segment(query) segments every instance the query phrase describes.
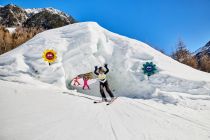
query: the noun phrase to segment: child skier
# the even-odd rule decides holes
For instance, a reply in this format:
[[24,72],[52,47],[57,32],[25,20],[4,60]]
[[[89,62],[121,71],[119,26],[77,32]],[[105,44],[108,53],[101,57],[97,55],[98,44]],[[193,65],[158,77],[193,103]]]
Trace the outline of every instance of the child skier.
[[106,63],[104,66],[106,68],[106,72],[102,67],[97,68],[99,67],[95,66],[95,68],[94,72],[98,77],[100,85],[100,92],[102,97],[102,101],[108,102],[107,101],[106,96],[104,92],[104,86],[105,88],[112,100],[114,99],[114,96],[109,87],[108,82],[106,78],[106,75],[109,71],[108,66]]
[[87,76],[85,75],[84,74],[83,81],[84,81],[83,90],[85,89],[86,86],[90,91],[90,89],[88,84],[88,80],[89,80]]

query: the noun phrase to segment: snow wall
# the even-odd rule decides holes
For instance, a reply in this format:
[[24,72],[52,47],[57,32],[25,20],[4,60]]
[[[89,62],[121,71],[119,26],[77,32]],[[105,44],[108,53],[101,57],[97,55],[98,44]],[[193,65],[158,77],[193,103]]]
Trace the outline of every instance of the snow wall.
[[[35,80],[34,84],[40,84],[45,83],[57,86],[61,88],[66,88],[71,80],[78,75],[86,73],[93,72],[95,66],[103,66],[104,63],[107,63],[110,70],[107,76],[110,86],[115,95],[140,98],[150,98],[159,91],[176,92],[182,92],[192,94],[210,94],[210,74],[198,71],[175,61],[142,42],[112,33],[101,27],[96,22],[85,22],[70,25],[63,27],[46,31],[35,36],[35,37],[19,47],[7,53],[0,56],[0,76],[1,80],[24,82]],[[53,49],[57,52],[58,58],[56,62],[50,66],[42,60],[42,54],[45,49]],[[146,62],[152,62],[156,64],[159,72],[152,76],[148,79],[141,70],[142,66]],[[98,96],[99,94],[99,86],[97,82],[91,85],[91,90],[87,90],[83,91],[81,88],[77,88],[78,91],[88,94]]]

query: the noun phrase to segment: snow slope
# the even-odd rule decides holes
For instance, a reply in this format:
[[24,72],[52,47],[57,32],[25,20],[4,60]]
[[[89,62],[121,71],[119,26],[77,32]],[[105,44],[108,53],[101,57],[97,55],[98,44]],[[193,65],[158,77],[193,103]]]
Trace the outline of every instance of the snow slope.
[[179,94],[183,99],[176,105],[172,104],[164,104],[155,100],[133,99],[123,97],[119,97],[114,103],[109,106],[102,104],[93,104],[93,99],[99,99],[96,97],[84,95],[71,91],[67,91],[51,86],[35,87],[34,85],[22,83],[13,83],[0,80],[1,89],[0,96],[0,108],[1,112],[0,119],[0,140],[72,140],[127,140],[210,140],[210,120],[209,116],[210,112],[210,97],[205,95],[199,95]]
[[[196,70],[175,61],[141,42],[112,33],[101,27],[97,23],[91,22],[73,24],[60,28],[46,31],[37,35],[32,39],[19,47],[11,51],[0,56],[0,123],[0,140],[67,140],[71,139],[78,140],[82,140],[86,139],[91,140],[200,140],[210,140],[210,120],[209,116],[210,112],[210,74]],[[110,86],[116,96],[120,96],[114,103],[109,106],[103,104],[93,104],[93,101],[100,99],[99,95],[98,82],[92,81],[90,86],[91,90],[82,91],[80,86],[74,90],[68,90],[66,87],[70,89],[75,88],[71,86],[71,81],[75,76],[91,72],[93,71],[95,65],[101,66],[105,63],[109,63],[110,72],[107,74]],[[154,62],[158,68],[158,73],[148,78],[142,74],[141,66],[147,61]],[[56,63],[50,65],[42,60],[42,52],[46,49],[53,49],[57,51],[58,57]]]

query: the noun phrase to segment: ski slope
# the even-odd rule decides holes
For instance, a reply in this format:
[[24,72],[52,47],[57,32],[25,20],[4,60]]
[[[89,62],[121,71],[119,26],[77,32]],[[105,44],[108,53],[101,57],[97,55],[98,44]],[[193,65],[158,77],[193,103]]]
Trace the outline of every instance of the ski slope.
[[36,88],[32,85],[13,83],[0,81],[1,86],[0,99],[0,108],[1,112],[0,119],[0,140],[66,140],[70,139],[79,140],[132,140],[196,140],[208,140],[210,137],[210,120],[209,116],[210,110],[210,98],[203,95],[198,98],[194,95],[187,96],[183,93],[183,99],[178,105],[161,103],[154,100],[134,99],[119,97],[114,103],[109,106],[103,104],[93,104],[93,99],[98,99],[97,97],[89,96],[74,92],[66,91],[53,87],[48,87]]
[[[27,42],[15,49],[0,56],[0,84],[1,88],[0,95],[0,139],[5,140],[70,140],[68,139],[81,140],[87,139],[94,140],[158,140],[209,140],[210,138],[210,74],[199,71],[179,63],[168,57],[142,42],[125,37],[111,32],[101,27],[96,22],[84,22],[46,31],[39,34]],[[104,63],[108,63],[110,71],[107,76],[111,88],[115,95],[120,97],[114,103],[109,106],[103,104],[93,104],[93,101],[100,99],[98,82],[90,81],[90,90],[84,90],[80,87],[75,87],[71,85],[72,81],[76,76],[88,73],[93,72],[95,66],[103,66]],[[148,79],[143,73],[141,69],[144,62],[152,62],[156,64],[158,69],[157,73]],[[56,62],[49,66],[42,58],[42,54],[45,49],[54,49],[58,54]]]

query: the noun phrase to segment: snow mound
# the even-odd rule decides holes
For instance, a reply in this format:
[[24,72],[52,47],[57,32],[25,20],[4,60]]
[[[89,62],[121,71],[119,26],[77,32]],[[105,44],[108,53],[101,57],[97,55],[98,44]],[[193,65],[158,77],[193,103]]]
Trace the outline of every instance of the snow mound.
[[[69,25],[59,28],[46,31],[39,34],[24,44],[14,50],[0,56],[0,79],[9,81],[30,82],[34,84],[42,84],[40,83],[51,84],[63,88],[67,87],[72,79],[78,75],[93,72],[95,66],[101,66],[105,63],[109,64],[110,71],[108,74],[108,80],[111,88],[117,96],[123,96],[141,98],[151,98],[157,95],[160,99],[164,94],[158,95],[159,92],[181,92],[183,93],[209,95],[210,91],[210,74],[199,71],[177,62],[154,49],[146,44],[111,32],[101,27],[96,22],[86,22]],[[58,58],[56,62],[50,66],[42,60],[42,54],[45,49],[53,49],[58,53]],[[141,70],[142,66],[146,62],[152,62],[156,64],[158,68],[158,73],[152,76],[148,79]],[[99,88],[97,84],[91,84],[91,91],[83,91],[78,87],[79,92],[84,92],[91,95],[99,95]],[[163,99],[170,100],[166,95]],[[171,102],[176,102],[173,98]]]

